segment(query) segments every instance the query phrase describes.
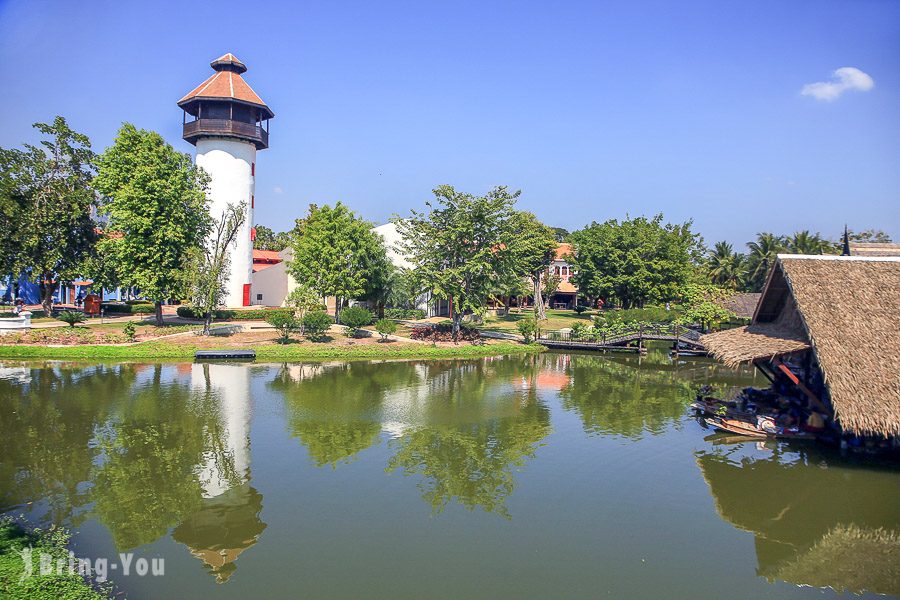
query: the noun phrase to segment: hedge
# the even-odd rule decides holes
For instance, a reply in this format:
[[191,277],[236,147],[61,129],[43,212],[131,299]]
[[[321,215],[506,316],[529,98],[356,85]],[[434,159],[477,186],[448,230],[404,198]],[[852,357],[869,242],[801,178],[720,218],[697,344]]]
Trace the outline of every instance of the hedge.
[[[212,317],[216,320],[264,320],[271,315],[276,314],[293,315],[293,309],[287,308],[265,308],[261,309],[233,310],[215,310]],[[176,312],[179,317],[191,319],[203,319],[203,314],[193,307],[187,306],[179,306]]]
[[384,317],[388,319],[411,320],[417,320],[424,319],[426,315],[425,311],[420,309],[388,308],[384,310]]
[[101,307],[107,314],[111,313],[122,314],[151,314],[155,313],[155,308],[154,304],[146,303],[133,303],[129,304],[125,303],[102,303]]

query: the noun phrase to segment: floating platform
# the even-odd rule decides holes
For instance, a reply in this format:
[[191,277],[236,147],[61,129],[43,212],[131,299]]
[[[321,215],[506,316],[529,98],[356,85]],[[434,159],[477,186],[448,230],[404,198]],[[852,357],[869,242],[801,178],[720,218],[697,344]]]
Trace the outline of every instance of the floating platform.
[[199,350],[195,352],[195,360],[215,360],[219,359],[238,360],[255,360],[257,354],[252,350],[243,350],[235,349],[233,350],[225,349],[223,350]]

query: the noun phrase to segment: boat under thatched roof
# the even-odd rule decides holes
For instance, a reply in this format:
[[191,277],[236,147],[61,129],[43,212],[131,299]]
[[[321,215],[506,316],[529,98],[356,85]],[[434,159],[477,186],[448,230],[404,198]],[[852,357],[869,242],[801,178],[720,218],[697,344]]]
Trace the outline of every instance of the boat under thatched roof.
[[823,374],[835,416],[844,430],[860,434],[900,435],[900,257],[858,257],[779,255],[766,283],[751,324],[746,327],[708,335],[701,338],[713,356],[731,365],[774,358],[810,348]]

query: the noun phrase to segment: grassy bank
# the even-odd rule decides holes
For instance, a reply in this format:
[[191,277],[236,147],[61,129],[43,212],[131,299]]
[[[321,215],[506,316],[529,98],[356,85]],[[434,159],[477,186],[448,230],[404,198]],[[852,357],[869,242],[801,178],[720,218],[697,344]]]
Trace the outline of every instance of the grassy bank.
[[[67,549],[68,535],[61,530],[39,531],[26,531],[19,525],[9,520],[0,520],[0,598],[43,600],[101,600],[109,596],[94,589],[79,575],[66,573],[41,575],[39,569],[39,558],[42,553],[51,556],[55,559],[68,559]],[[24,569],[23,558],[19,550],[32,547],[32,576],[22,578]]]
[[[410,344],[397,343],[348,346],[297,344],[272,344],[248,346],[256,352],[258,361],[278,361],[346,359],[435,358],[470,358],[511,354],[536,353],[545,350],[542,346],[505,343],[444,345]],[[33,358],[94,360],[99,359],[193,359],[195,351],[202,348],[191,344],[180,344],[159,341],[127,346],[115,346],[103,345],[54,347],[21,345],[0,346],[0,358],[21,359]]]

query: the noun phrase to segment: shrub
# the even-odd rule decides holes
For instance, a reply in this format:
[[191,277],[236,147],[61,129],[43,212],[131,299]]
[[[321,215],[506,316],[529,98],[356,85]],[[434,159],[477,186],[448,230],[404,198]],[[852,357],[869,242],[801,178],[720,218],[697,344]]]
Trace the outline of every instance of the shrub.
[[528,317],[517,322],[516,325],[518,331],[523,336],[525,344],[529,344],[537,338],[537,321],[532,317]]
[[286,314],[279,312],[272,311],[265,319],[267,323],[271,325],[279,332],[280,336],[279,343],[287,343],[290,339],[290,335],[299,328],[300,324],[292,314]]
[[[436,342],[453,341],[452,330],[452,324],[448,323],[439,323],[434,325],[415,327],[411,332],[410,336],[412,339]],[[459,334],[459,339],[465,341],[477,341],[481,338],[480,333],[477,329],[471,326],[461,326]]]
[[[288,315],[293,315],[293,309],[289,308],[263,308],[259,309],[236,310],[222,309],[213,311],[213,320],[234,320],[238,321],[249,320],[266,320],[269,315],[277,313]],[[179,306],[175,313],[180,317],[190,319],[202,320],[204,316],[202,312],[195,308],[190,306]]]
[[355,306],[343,309],[340,313],[340,322],[348,327],[348,333],[351,337],[355,337],[359,329],[371,323],[373,316],[371,312],[363,307]]
[[333,322],[330,316],[324,311],[313,311],[308,313],[303,317],[302,322],[304,333],[308,338],[314,341],[320,341],[324,336],[324,334],[329,328]]
[[393,320],[387,319],[381,319],[376,323],[375,328],[378,333],[382,336],[382,340],[385,341],[387,340],[388,336],[395,333],[397,329],[397,324]]
[[588,310],[589,307],[584,305],[576,305],[574,309],[575,312],[580,315],[581,314]]
[[571,335],[573,339],[580,339],[585,337],[588,332],[589,328],[585,323],[581,322],[574,322],[571,327]]
[[13,312],[0,312],[0,318],[14,318],[19,316],[17,313]]
[[155,312],[155,305],[144,301],[138,303],[134,301],[129,301],[133,303],[115,303],[111,302],[105,303],[101,303],[101,308],[108,314],[151,314]]
[[136,325],[134,321],[130,321],[125,324],[123,329],[123,333],[128,341],[132,343],[135,339],[136,333]]
[[385,318],[389,319],[412,320],[417,320],[424,319],[426,315],[425,311],[420,309],[387,308],[384,312]]
[[74,327],[77,323],[83,323],[86,319],[85,315],[79,311],[64,311],[59,314],[57,318],[61,321],[67,323],[70,327]]

